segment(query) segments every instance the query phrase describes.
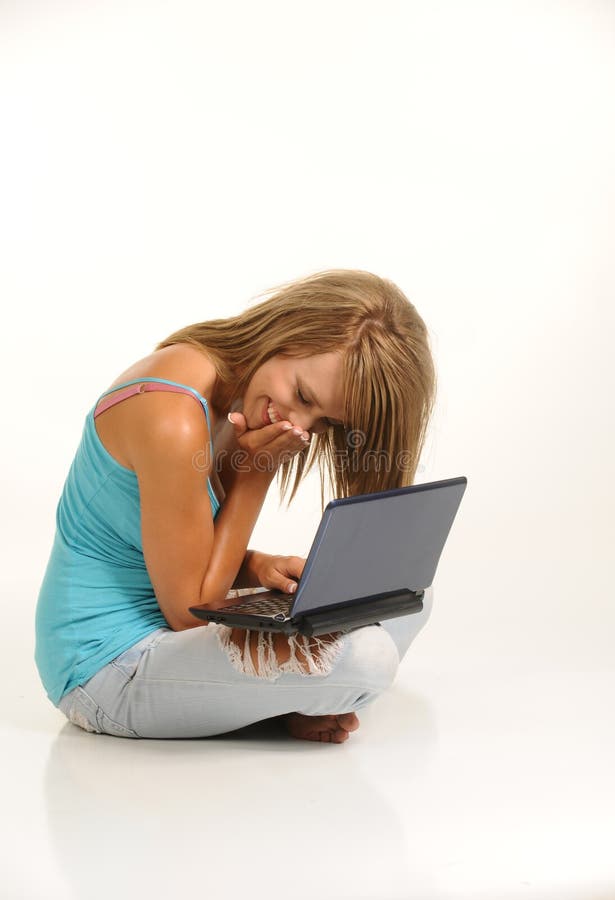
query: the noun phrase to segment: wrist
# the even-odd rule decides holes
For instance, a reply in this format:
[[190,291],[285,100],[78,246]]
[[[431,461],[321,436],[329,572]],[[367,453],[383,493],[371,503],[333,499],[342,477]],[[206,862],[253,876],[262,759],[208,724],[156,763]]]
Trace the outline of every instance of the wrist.
[[239,469],[236,474],[236,478],[243,483],[247,483],[251,485],[264,486],[268,487],[273,480],[276,474],[277,469],[267,470],[262,463],[259,468]]
[[234,589],[250,588],[261,587],[261,582],[258,574],[261,560],[264,554],[257,551],[251,550],[247,550],[236,578],[233,584]]
[[266,494],[275,475],[275,472],[264,471],[264,472],[254,469],[236,469],[230,471],[225,478],[224,484],[227,497],[233,489],[243,492],[247,491],[251,494]]

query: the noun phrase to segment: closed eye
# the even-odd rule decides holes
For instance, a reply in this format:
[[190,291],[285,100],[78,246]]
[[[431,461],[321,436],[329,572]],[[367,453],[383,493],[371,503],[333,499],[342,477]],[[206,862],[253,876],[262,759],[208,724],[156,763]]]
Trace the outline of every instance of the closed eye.
[[[297,388],[297,394],[301,402],[305,405],[311,405],[309,401],[304,398],[300,390],[300,389]],[[331,427],[336,423],[334,423],[327,419],[322,420],[327,424],[327,426]]]

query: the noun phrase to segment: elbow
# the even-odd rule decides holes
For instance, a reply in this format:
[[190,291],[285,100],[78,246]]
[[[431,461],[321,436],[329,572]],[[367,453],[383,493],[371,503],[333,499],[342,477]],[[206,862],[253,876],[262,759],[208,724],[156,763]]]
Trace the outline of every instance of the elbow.
[[176,631],[182,631],[202,626],[206,626],[210,623],[206,621],[196,621],[196,619],[194,623],[177,625],[171,630]]
[[187,613],[185,619],[176,619],[173,623],[169,623],[169,627],[174,631],[181,631],[210,624],[207,621],[201,620],[189,613]]
[[165,613],[164,617],[169,628],[174,631],[181,631],[209,624],[209,623],[199,619],[191,614],[187,608],[186,610],[179,613],[175,613],[171,615]]
[[226,605],[226,595],[220,598],[219,593],[214,597],[205,597],[202,595],[191,603],[185,606],[175,607],[166,611],[161,609],[169,628],[174,631],[181,631],[210,624],[209,622],[199,618],[190,612],[190,606],[202,606],[208,609],[213,610]]

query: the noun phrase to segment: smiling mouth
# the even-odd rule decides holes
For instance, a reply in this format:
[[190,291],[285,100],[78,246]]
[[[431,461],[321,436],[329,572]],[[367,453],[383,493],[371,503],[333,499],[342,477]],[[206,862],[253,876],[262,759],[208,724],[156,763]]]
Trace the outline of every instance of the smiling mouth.
[[263,415],[263,419],[264,423],[268,425],[278,422],[282,420],[270,399],[268,399]]
[[267,410],[268,415],[272,423],[274,423],[282,421],[282,417],[279,414],[277,410],[272,403],[270,403]]

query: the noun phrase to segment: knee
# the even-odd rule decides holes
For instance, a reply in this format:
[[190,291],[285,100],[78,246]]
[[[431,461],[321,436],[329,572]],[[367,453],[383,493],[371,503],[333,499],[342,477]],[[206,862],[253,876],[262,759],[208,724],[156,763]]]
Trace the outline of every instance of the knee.
[[375,625],[364,626],[347,633],[343,639],[348,642],[344,659],[344,681],[371,692],[380,693],[390,687],[396,676],[399,665],[399,655],[394,641],[382,625]]
[[287,635],[276,633],[224,627],[217,632],[218,641],[227,654],[233,666],[244,674],[273,681],[286,672],[308,676],[313,675],[326,676],[331,674],[335,668],[344,684],[372,692],[382,692],[393,682],[399,665],[399,655],[393,639],[380,625],[362,626],[349,632],[336,632],[308,638],[299,634]]

